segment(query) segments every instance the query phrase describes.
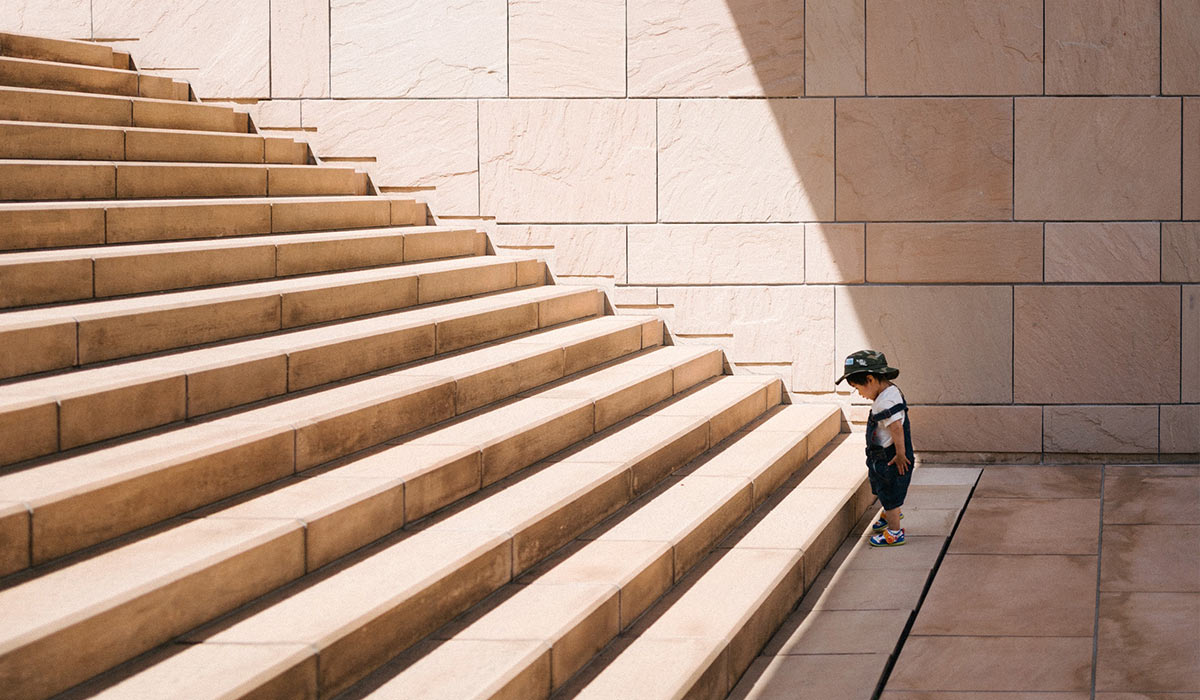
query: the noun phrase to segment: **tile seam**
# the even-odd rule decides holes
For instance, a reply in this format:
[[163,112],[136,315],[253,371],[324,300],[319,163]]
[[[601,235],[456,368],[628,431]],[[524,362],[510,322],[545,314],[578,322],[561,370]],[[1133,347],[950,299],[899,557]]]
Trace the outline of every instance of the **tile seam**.
[[1099,518],[1097,533],[1097,555],[1096,592],[1094,600],[1095,609],[1093,623],[1093,644],[1090,674],[1090,691],[1092,700],[1096,699],[1096,685],[1098,649],[1101,584],[1101,576],[1103,561],[1103,539],[1105,495],[1106,465],[1101,465],[1101,480]]

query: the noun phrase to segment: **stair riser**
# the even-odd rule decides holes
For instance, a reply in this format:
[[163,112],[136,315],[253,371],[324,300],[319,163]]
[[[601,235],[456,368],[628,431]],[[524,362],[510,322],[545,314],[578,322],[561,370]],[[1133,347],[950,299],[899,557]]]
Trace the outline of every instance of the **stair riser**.
[[38,61],[0,56],[0,86],[90,93],[186,102],[190,97],[188,85],[166,77],[132,72],[127,70]]
[[0,33],[0,56],[66,63],[108,68],[116,67],[114,63],[115,59],[113,50],[103,45],[83,42],[59,40],[5,33]]
[[0,158],[16,159],[146,161],[229,163],[260,164],[264,163],[307,164],[307,148],[289,139],[267,138],[252,135],[179,133],[23,124],[0,124]]
[[[177,375],[164,377],[150,375],[144,380],[80,396],[58,399],[50,396],[37,403],[31,402],[9,411],[0,411],[0,433],[16,437],[0,444],[0,465],[11,463],[183,420],[426,358],[442,353],[535,330],[550,324],[539,324],[539,317],[560,321],[581,319],[601,313],[599,294],[580,294],[516,306],[499,320],[494,312],[485,312],[352,338],[311,348],[279,349],[273,354],[249,353],[245,359],[222,367],[191,370],[182,367]],[[603,348],[594,348],[595,343],[571,349],[568,359],[585,352],[600,355],[592,359],[593,364],[621,354],[611,350],[611,341]],[[138,411],[126,410],[129,405],[138,405]],[[569,359],[566,366],[579,370]]]
[[0,85],[6,86],[130,96],[139,96],[139,82],[137,73],[71,65],[29,61],[22,59],[0,58]]
[[350,237],[324,241],[294,241],[276,244],[265,241],[257,246],[213,247],[199,250],[78,258],[54,261],[0,264],[0,308],[4,308],[185,289],[239,282],[246,282],[325,272],[336,272],[444,258],[482,255],[484,244],[483,233],[465,231],[455,235],[443,234],[437,243],[425,241],[406,246],[406,234],[400,233],[388,236]]
[[365,176],[350,169],[319,167],[257,166],[196,166],[117,164],[64,164],[60,162],[21,161],[17,162],[0,162],[0,201],[32,201],[217,197],[312,196],[359,196],[367,194]]
[[228,108],[176,101],[160,102],[113,96],[44,91],[0,87],[0,119],[14,121],[194,130],[246,134],[249,130],[248,115]]
[[264,202],[114,206],[0,209],[0,249],[12,250],[196,239],[207,239],[253,235],[375,228],[390,226],[426,225],[425,205],[409,200],[364,199],[350,201]]
[[519,275],[516,264],[501,262],[485,267],[346,284],[341,286],[268,294],[262,296],[96,318],[0,332],[0,378],[87,364],[337,320],[503,290],[516,287]]

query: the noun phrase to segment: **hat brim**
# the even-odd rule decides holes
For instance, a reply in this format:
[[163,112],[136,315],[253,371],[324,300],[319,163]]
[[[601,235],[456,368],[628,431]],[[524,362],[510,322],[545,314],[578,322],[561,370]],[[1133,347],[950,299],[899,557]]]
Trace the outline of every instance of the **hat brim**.
[[835,382],[835,386],[848,378],[856,375],[869,374],[877,374],[890,381],[898,376],[901,370],[894,368],[885,366],[882,370],[874,370],[858,369],[852,372],[845,373]]

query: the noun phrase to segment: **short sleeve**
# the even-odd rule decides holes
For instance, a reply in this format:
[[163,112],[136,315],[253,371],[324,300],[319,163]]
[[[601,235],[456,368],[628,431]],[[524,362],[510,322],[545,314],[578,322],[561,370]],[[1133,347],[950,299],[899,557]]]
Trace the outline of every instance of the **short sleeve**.
[[[877,397],[872,406],[872,413],[877,414],[881,413],[903,402],[901,393],[896,386],[891,386],[886,389]],[[892,415],[879,420],[879,425],[883,426],[887,426],[899,420],[903,420],[906,411],[902,410]]]

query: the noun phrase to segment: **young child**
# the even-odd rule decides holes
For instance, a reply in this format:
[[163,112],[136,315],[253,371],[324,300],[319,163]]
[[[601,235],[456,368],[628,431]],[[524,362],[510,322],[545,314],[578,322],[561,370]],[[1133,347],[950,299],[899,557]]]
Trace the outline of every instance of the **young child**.
[[[878,547],[904,545],[906,532],[901,526],[901,510],[909,485],[914,459],[911,437],[911,427],[903,394],[892,382],[899,374],[899,370],[888,366],[886,358],[880,351],[862,350],[849,355],[845,361],[844,372],[834,385],[845,379],[864,398],[873,401],[867,425],[866,463],[872,491],[878,498],[884,510],[883,516],[872,525],[875,534],[870,539],[870,545]],[[902,445],[903,449],[898,451],[896,445]]]

